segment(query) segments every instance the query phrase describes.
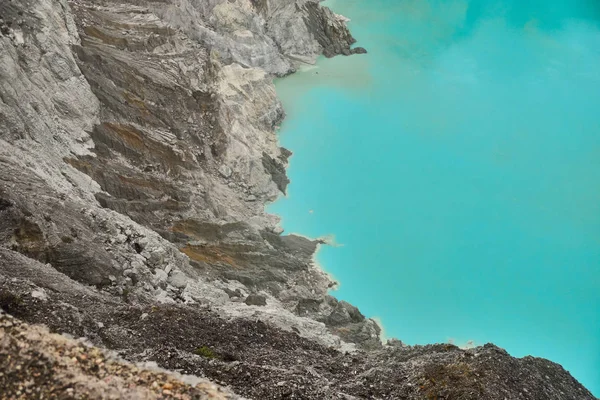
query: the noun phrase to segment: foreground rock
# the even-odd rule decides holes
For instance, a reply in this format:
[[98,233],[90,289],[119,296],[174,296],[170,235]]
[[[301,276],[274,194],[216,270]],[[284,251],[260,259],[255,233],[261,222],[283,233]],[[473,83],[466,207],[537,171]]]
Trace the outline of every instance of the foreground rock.
[[0,383],[3,399],[62,398],[109,399],[123,398],[132,399],[242,399],[208,381],[192,377],[185,377],[162,371],[157,368],[151,370],[124,362],[84,342],[71,340],[59,335],[49,333],[45,328],[25,324],[7,315],[0,311]]
[[311,0],[230,1],[152,0],[14,0],[0,3],[0,304],[6,312],[30,323],[45,323],[52,331],[87,338],[96,345],[113,350],[129,361],[154,361],[161,367],[206,377],[232,387],[239,394],[254,398],[386,398],[587,399],[593,397],[558,365],[537,358],[515,359],[493,345],[464,352],[452,346],[407,347],[381,344],[379,326],[353,306],[329,296],[327,291],[336,284],[312,262],[319,241],[280,235],[277,218],[264,212],[264,204],[284,192],[289,181],[285,173],[290,152],[280,147],[274,130],[285,116],[272,85],[273,76],[292,73],[301,62],[313,62],[318,55],[362,53],[345,26],[344,19]]

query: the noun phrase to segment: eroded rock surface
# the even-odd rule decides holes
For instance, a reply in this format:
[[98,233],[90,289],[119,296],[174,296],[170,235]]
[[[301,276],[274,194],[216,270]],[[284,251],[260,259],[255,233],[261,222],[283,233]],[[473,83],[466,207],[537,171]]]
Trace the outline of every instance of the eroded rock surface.
[[312,262],[319,241],[281,235],[277,218],[264,212],[264,204],[284,192],[289,181],[284,173],[291,152],[280,147],[274,130],[285,116],[272,84],[272,77],[292,73],[301,62],[313,62],[318,55],[363,53],[346,28],[344,19],[312,0],[102,0],[14,0],[0,2],[0,294],[3,310],[31,323],[44,323],[57,332],[83,336],[134,361],[155,361],[162,367],[209,377],[233,388],[237,393],[254,398],[396,398],[583,399],[594,398],[559,366],[538,358],[517,360],[493,346],[466,351],[444,345],[420,347],[381,344],[378,325],[357,309],[326,294],[335,283]]

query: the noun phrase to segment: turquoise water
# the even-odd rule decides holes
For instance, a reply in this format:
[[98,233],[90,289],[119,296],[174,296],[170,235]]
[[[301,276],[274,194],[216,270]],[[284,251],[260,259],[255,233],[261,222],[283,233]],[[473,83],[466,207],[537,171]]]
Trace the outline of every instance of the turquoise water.
[[386,334],[412,344],[453,341],[458,344],[494,342],[516,356],[539,355],[560,363],[596,394],[600,394],[600,2],[579,0],[485,1],[445,0],[337,0],[333,10],[351,18],[350,28],[369,55],[320,60],[317,67],[276,82],[288,115],[280,133],[283,145],[294,151],[289,171],[291,181],[288,196],[268,208],[283,217],[285,231],[315,236],[333,235],[336,245],[322,248],[316,259],[341,283],[334,295],[358,305],[367,316],[380,318]]

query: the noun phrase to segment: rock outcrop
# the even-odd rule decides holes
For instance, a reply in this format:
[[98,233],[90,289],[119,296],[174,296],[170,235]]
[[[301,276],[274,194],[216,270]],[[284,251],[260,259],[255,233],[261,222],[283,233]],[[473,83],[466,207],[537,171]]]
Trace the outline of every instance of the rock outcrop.
[[45,323],[52,331],[87,337],[92,343],[114,350],[129,361],[154,361],[164,368],[205,376],[230,386],[239,394],[255,398],[457,398],[590,399],[594,398],[559,366],[536,358],[517,360],[493,346],[464,351],[449,345],[409,347],[381,343],[379,326],[348,303],[338,301],[326,293],[335,283],[312,262],[320,241],[280,233],[277,218],[264,212],[264,205],[286,190],[285,170],[290,152],[280,147],[274,130],[285,116],[272,84],[272,77],[292,73],[301,62],[314,62],[318,55],[364,53],[364,49],[350,47],[354,42],[342,18],[314,0],[13,0],[0,3],[0,305],[7,312],[30,323]]

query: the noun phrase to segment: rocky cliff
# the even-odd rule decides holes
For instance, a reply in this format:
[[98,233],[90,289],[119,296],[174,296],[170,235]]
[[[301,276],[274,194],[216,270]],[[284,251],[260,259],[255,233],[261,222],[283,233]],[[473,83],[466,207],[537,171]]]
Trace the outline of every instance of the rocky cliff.
[[285,191],[288,181],[285,171],[290,152],[278,146],[275,128],[285,116],[272,85],[272,77],[293,73],[298,64],[314,62],[317,56],[360,53],[342,18],[313,0],[5,0],[0,3],[0,304],[5,311],[29,323],[43,323],[53,331],[83,337],[132,361],[153,361],[163,368],[210,378],[249,398],[329,398],[594,399],[564,369],[548,361],[535,358],[515,359],[492,345],[466,351],[449,345],[407,347],[398,342],[381,344],[379,327],[355,308],[326,294],[334,283],[311,261],[319,242],[295,236],[282,236],[275,217],[264,213],[264,204]]

